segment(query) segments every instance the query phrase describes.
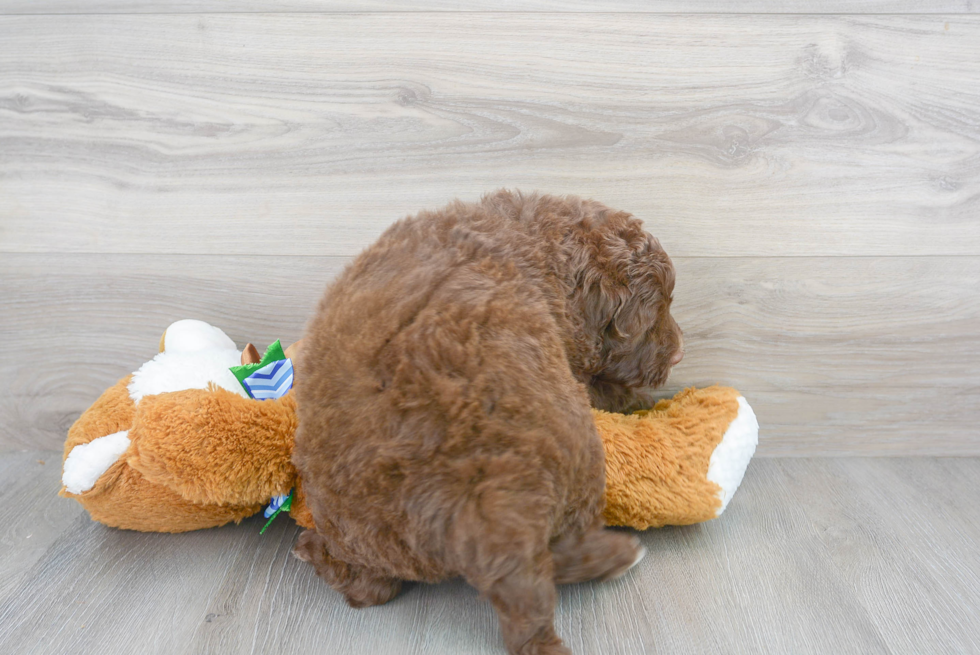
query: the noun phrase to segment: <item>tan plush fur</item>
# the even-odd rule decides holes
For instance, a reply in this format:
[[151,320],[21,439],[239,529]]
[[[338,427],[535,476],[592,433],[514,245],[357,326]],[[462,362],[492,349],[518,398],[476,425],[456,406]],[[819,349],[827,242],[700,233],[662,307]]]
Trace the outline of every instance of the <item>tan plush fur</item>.
[[[78,495],[71,494],[62,488],[60,495],[77,499],[88,511],[92,518],[109,526],[143,531],[166,532],[181,532],[220,525],[254,514],[262,506],[237,503],[226,505],[201,505],[187,499],[171,488],[149,481],[128,462],[135,449],[131,443],[130,450],[107,470],[90,490]],[[126,388],[131,377],[127,376],[105,392],[76,422],[69,431],[64,453],[65,459],[75,446],[88,443],[97,438],[123,430],[131,430],[140,418]],[[200,442],[200,436],[185,427],[171,434],[161,430],[153,434],[158,438],[192,446]]]
[[[128,376],[109,389],[73,424],[65,445],[65,458],[75,446],[124,429],[137,436],[129,451],[100,478],[93,489],[77,496],[62,489],[61,495],[78,500],[96,520],[113,527],[153,532],[180,532],[224,525],[257,513],[271,495],[297,489],[290,515],[299,525],[311,529],[314,525],[300,481],[289,461],[296,424],[294,397],[290,393],[279,401],[255,401],[224,391],[187,390],[143,399],[150,411],[138,415],[127,391]],[[604,516],[607,524],[642,528],[689,524],[714,518],[719,503],[716,486],[705,479],[710,455],[737,413],[737,390],[725,387],[684,390],[673,399],[660,401],[655,410],[626,415],[591,410],[604,446],[606,479]],[[217,438],[220,447],[209,446],[210,438]],[[208,414],[199,413],[200,407],[210,407]]]
[[95,519],[109,526],[143,531],[182,532],[236,522],[259,511],[272,495],[286,493],[294,485],[296,475],[290,459],[296,422],[294,397],[290,394],[275,401],[254,401],[221,389],[180,391],[144,397],[137,408],[128,394],[128,376],[106,391],[71,427],[65,447],[65,459],[73,447],[122,430],[129,430],[130,448],[101,476],[91,490],[75,495],[62,488],[61,495],[77,499]]
[[296,424],[296,405],[293,393],[276,400],[254,401],[220,388],[214,388],[208,392],[193,389],[145,397],[139,404],[136,421],[129,435],[133,442],[127,455],[127,462],[149,481],[172,489],[191,502],[207,505],[257,505],[268,501],[272,495],[287,494],[295,482],[296,472],[290,461]]
[[606,458],[606,504],[604,514],[607,524],[629,526],[640,530],[667,525],[685,525],[705,521],[715,517],[721,504],[718,486],[706,478],[711,455],[738,414],[738,392],[728,387],[714,387],[684,390],[673,398],[659,401],[653,409],[626,415],[595,411],[594,418],[603,441]]

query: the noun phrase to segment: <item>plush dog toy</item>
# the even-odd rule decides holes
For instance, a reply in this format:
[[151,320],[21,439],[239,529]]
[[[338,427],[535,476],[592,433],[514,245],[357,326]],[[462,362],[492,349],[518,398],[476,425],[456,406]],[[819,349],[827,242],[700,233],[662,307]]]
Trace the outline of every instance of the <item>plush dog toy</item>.
[[[61,496],[77,499],[94,519],[110,526],[143,531],[178,532],[218,526],[253,515],[272,500],[267,516],[288,498],[285,507],[301,526],[313,527],[312,516],[303,501],[302,484],[290,460],[296,426],[296,404],[291,392],[293,347],[280,351],[276,342],[261,360],[251,343],[241,352],[222,331],[201,321],[185,320],[172,324],[161,339],[160,354],[107,390],[70,428],[65,446]],[[691,524],[720,516],[737,488],[757,444],[758,424],[750,406],[733,388],[713,387],[685,390],[645,411],[624,415],[592,410],[606,453],[606,523],[638,528]]]

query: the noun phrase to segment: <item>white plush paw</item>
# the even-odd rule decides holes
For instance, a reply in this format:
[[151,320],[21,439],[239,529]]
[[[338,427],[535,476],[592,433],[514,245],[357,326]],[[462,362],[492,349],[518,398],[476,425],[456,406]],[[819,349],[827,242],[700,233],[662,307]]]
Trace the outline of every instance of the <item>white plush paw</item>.
[[127,431],[121,431],[98,438],[88,443],[76,446],[72,449],[64,463],[62,482],[68,492],[78,495],[91,489],[99,478],[128,449],[130,442]]
[[758,442],[758,421],[751,407],[741,395],[738,399],[739,409],[736,419],[730,424],[721,441],[712,453],[706,478],[720,487],[719,496],[722,504],[717,511],[717,517],[722,514],[741,482],[749,462],[753,456]]

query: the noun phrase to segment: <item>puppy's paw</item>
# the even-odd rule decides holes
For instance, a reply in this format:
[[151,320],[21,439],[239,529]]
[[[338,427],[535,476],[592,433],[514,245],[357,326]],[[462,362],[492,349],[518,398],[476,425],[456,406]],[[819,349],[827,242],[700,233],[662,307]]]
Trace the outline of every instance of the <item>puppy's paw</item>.
[[553,630],[548,630],[546,635],[533,638],[516,651],[511,651],[518,655],[572,655],[572,651],[564,645],[559,637],[555,634]]
[[648,552],[646,548],[641,545],[638,538],[632,537],[635,541],[634,546],[636,549],[633,561],[626,566],[619,569],[609,575],[606,579],[616,579],[621,577],[642,561]]
[[298,559],[310,563],[316,563],[318,554],[321,557],[325,552],[325,547],[322,538],[313,530],[307,529],[301,534],[292,550],[292,555]]
[[371,575],[365,572],[360,572],[357,577],[343,592],[347,603],[353,608],[362,608],[384,604],[396,597],[400,591],[402,586],[401,580]]
[[607,580],[620,578],[641,561],[647,553],[646,548],[642,546],[638,536],[618,534],[617,536],[621,538],[613,561],[618,564],[602,579]]

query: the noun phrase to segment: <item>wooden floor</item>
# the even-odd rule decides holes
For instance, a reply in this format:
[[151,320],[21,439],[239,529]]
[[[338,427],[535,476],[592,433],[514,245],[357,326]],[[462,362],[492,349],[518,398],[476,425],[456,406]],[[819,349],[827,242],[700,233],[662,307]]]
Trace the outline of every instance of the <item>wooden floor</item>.
[[[971,458],[756,459],[725,515],[704,525],[647,531],[641,535],[651,554],[623,580],[561,588],[557,629],[577,655],[618,653],[623,655],[732,653],[788,655],[822,653],[834,655],[980,653],[980,460]],[[60,471],[57,453],[6,454],[0,462],[0,653],[131,655],[145,653],[501,654],[503,650],[491,606],[462,582],[411,586],[386,607],[354,611],[313,574],[312,568],[288,555],[299,529],[288,519],[278,519],[264,536],[258,534],[262,521],[180,535],[143,534],[109,529],[91,521],[75,502],[55,497]]]

